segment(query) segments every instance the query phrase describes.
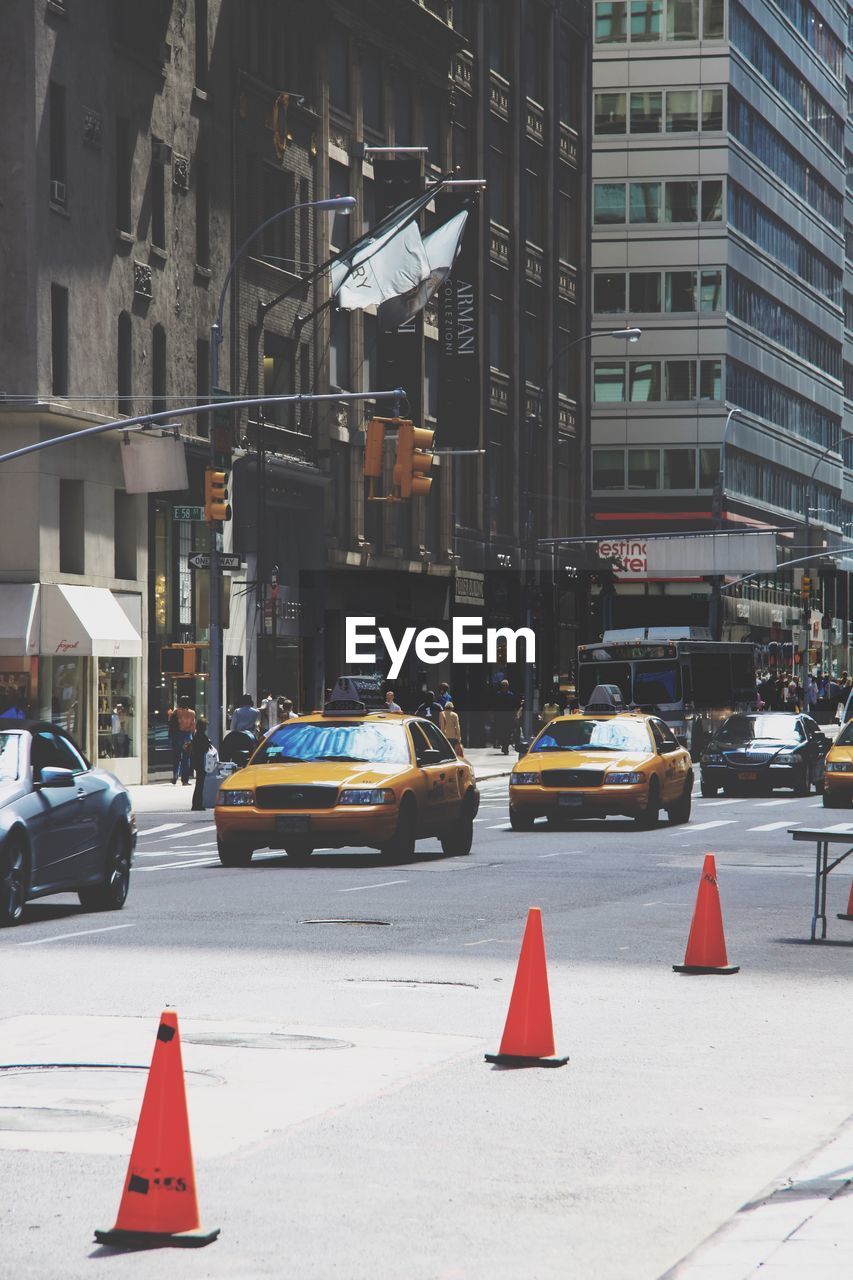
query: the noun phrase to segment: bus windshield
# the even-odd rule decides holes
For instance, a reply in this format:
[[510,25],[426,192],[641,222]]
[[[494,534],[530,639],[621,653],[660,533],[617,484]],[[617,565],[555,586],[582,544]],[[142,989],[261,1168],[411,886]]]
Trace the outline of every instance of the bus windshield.
[[579,671],[578,696],[581,707],[589,703],[594,688],[599,684],[612,684],[618,686],[626,705],[632,701],[631,668],[628,662],[602,662],[582,665]]
[[637,662],[633,665],[633,682],[634,686],[633,701],[639,705],[680,702],[682,694],[679,665],[676,660]]

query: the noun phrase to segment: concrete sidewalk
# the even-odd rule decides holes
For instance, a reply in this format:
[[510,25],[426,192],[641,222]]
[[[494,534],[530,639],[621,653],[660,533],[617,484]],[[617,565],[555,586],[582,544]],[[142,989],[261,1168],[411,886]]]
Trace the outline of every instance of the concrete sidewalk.
[[743,1206],[737,1214],[685,1259],[664,1274],[661,1280],[760,1280],[838,1280],[853,1273],[853,1116],[823,1146],[795,1166],[752,1201]]
[[[172,785],[171,781],[162,777],[145,784],[128,787],[137,814],[146,813],[179,814],[187,821],[210,821],[211,811],[193,812],[190,807],[194,784],[184,786],[180,783]],[[515,750],[505,755],[497,748],[487,748],[468,749],[465,757],[474,768],[478,782],[507,776],[518,758]]]

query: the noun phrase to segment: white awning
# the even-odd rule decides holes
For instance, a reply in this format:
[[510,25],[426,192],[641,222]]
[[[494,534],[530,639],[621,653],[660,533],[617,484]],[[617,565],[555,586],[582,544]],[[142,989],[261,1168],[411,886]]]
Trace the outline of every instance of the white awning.
[[38,653],[38,641],[39,637],[38,618],[39,584],[26,583],[0,584],[0,656],[22,657]]
[[42,655],[63,654],[70,656],[142,657],[142,641],[122,608],[108,589],[91,587],[54,584],[41,587],[41,650]]

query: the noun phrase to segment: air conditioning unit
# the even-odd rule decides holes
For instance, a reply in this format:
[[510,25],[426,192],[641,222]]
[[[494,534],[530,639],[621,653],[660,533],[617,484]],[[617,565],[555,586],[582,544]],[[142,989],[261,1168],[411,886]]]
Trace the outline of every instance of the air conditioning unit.
[[155,138],[152,142],[152,160],[154,164],[165,166],[171,163],[173,151],[171,145]]
[[62,205],[66,205],[66,183],[52,179],[50,182],[50,196],[51,202]]

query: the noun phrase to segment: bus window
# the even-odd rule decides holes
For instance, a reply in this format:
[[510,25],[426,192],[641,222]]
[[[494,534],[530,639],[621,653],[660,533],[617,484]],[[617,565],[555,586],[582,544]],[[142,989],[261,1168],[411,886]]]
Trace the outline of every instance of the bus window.
[[754,664],[750,656],[743,654],[733,654],[731,660],[734,701],[754,704],[756,695]]
[[692,674],[689,662],[687,662],[682,666],[681,671],[683,686],[683,694],[685,703],[689,703],[693,701],[693,697]]
[[678,702],[681,698],[681,684],[679,667],[677,661],[637,662],[634,667],[634,700],[639,706]]
[[730,654],[698,653],[692,656],[694,700],[697,707],[724,708],[733,704]]
[[614,684],[618,686],[626,705],[632,701],[630,665],[626,663],[591,663],[579,665],[578,692],[578,699],[582,708],[588,702],[596,685],[601,684]]

